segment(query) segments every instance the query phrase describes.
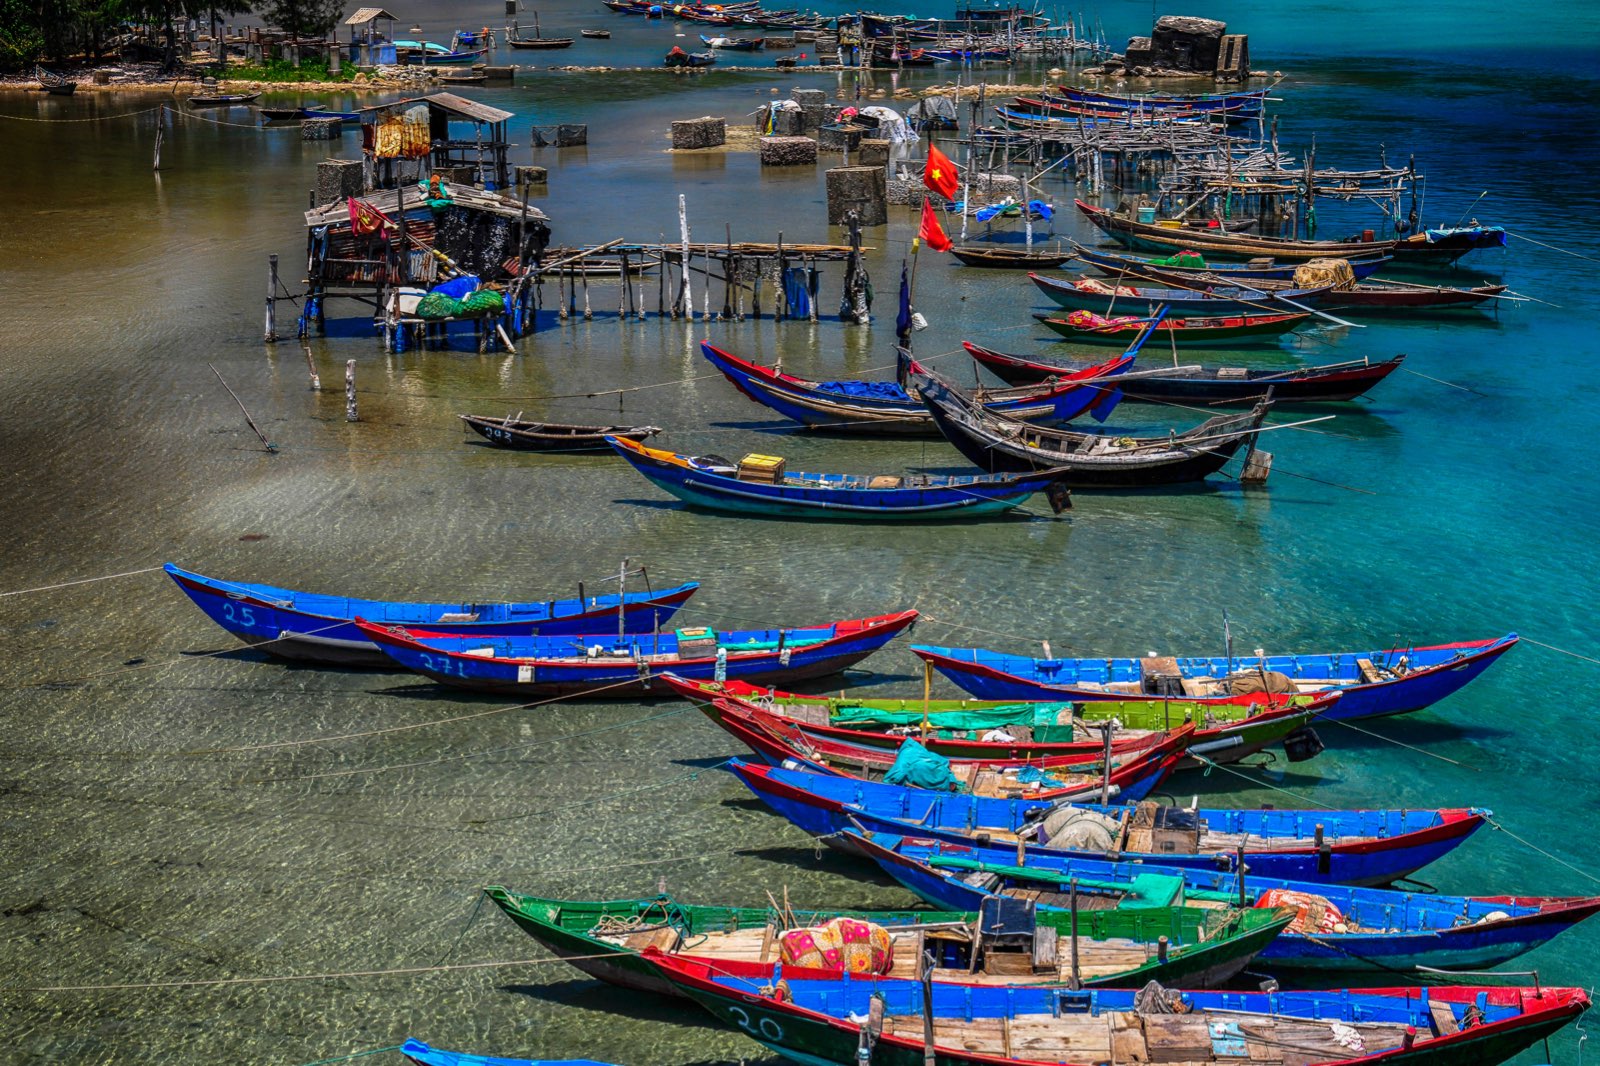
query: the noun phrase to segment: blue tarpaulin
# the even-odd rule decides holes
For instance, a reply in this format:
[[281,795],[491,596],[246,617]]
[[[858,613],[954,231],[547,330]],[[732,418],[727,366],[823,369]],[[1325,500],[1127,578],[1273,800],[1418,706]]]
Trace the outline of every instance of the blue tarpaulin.
[[943,791],[958,791],[962,786],[950,769],[949,760],[927,750],[915,740],[907,738],[901,746],[894,762],[884,779],[886,783]]

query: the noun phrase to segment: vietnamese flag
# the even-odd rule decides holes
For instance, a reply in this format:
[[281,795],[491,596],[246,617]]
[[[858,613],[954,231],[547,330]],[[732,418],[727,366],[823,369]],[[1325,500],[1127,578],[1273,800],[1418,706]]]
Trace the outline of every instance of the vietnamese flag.
[[924,182],[927,188],[938,193],[947,200],[956,201],[960,186],[957,169],[953,162],[943,153],[930,143],[924,174]]
[[943,230],[929,200],[925,198],[923,202],[921,227],[918,235],[932,251],[941,252],[947,251],[952,247],[952,243]]

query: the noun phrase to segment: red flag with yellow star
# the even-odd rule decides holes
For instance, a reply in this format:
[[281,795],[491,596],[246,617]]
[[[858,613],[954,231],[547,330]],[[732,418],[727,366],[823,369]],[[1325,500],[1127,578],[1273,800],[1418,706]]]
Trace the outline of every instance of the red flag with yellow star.
[[945,233],[929,201],[926,197],[923,202],[921,226],[918,235],[929,248],[936,252],[943,252],[952,248],[952,243]]
[[384,233],[393,223],[388,217],[368,202],[352,197],[346,197],[354,235],[361,236],[372,233]]
[[927,188],[952,201],[956,199],[960,187],[959,176],[955,165],[947,156],[930,143],[924,174],[924,182]]

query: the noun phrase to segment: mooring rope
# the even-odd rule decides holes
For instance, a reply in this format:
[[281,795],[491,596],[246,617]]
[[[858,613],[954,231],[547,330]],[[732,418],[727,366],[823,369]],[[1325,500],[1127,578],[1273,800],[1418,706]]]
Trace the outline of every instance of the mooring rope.
[[162,570],[163,566],[157,565],[136,570],[95,577],[64,582],[51,585],[12,591],[0,592],[0,598],[57,590],[74,586],[138,575]]
[[1563,867],[1582,876],[1592,882],[1600,884],[1600,878],[1578,866],[1560,858],[1536,845],[1506,828],[1492,817],[1484,819],[1495,831],[1503,833],[1532,850]]
[[1540,247],[1591,262],[1600,263],[1600,259],[1574,251],[1538,241],[1520,234],[1507,231],[1507,235],[1522,240]]
[[1600,659],[1595,658],[1548,644],[1522,635],[1520,639],[1534,645],[1582,660],[1593,664],[1600,665]]
[[330,1066],[330,1064],[343,1062],[358,1058],[399,1050],[405,1045],[392,1045],[353,1053],[346,1055],[323,1059],[301,1065],[305,1066]]
[[1270,789],[1282,793],[1295,799],[1301,803],[1331,811],[1340,809],[1264,781],[1253,778],[1229,766],[1212,761],[1204,756],[1191,751],[1187,755],[1206,766],[1208,774],[1211,769],[1219,769],[1237,776],[1253,785]]
[[1481,768],[1442,756],[1422,748],[1411,745],[1373,731],[1361,728],[1348,721],[1329,718],[1324,718],[1322,722],[1335,724],[1400,747],[1456,766],[1472,770],[1476,772],[1481,772]]
[[157,107],[105,116],[98,116],[90,118],[65,118],[59,119],[41,118],[0,113],[0,119],[4,119],[42,123],[79,123],[108,121],[152,113],[164,109],[167,105],[163,104]]

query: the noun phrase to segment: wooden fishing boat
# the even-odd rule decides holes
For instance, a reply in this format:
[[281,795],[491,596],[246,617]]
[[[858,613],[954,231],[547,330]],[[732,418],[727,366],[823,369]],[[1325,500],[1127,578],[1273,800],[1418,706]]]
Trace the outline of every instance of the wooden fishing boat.
[[1271,403],[1263,400],[1246,412],[1218,415],[1180,433],[1142,438],[1034,426],[974,407],[940,378],[925,371],[917,379],[919,391],[941,432],[965,456],[982,470],[998,473],[1048,469],[1068,487],[1109,488],[1145,488],[1198,482],[1222,469],[1241,449],[1253,446]]
[[803,971],[775,986],[769,981],[724,973],[719,968],[646,950],[644,954],[679,990],[718,1018],[791,1061],[812,1064],[853,1062],[857,1047],[868,1048],[874,1063],[902,1066],[974,1066],[1126,1062],[1180,1062],[1196,1066],[1271,1061],[1299,1066],[1385,1064],[1471,1066],[1501,1062],[1561,1030],[1589,1008],[1584,989],[1471,985],[1312,992],[1229,992],[1104,989],[1074,991],[1058,986],[937,983],[869,977],[813,979]]
[[816,626],[715,632],[706,630],[649,633],[512,638],[464,638],[427,628],[382,625],[356,619],[357,628],[400,666],[454,687],[532,697],[581,694],[591,697],[637,699],[641,691],[671,695],[665,686],[653,683],[657,674],[668,670],[691,678],[711,678],[718,674],[746,680],[791,682],[834,675],[873,654],[915,621],[918,612],[909,610],[886,615],[838,621]]
[[1030,272],[1029,277],[1036,287],[1059,306],[1069,310],[1082,310],[1108,315],[1117,310],[1148,315],[1160,307],[1194,316],[1213,317],[1279,312],[1290,313],[1307,305],[1319,304],[1330,297],[1333,287],[1295,288],[1292,282],[1282,288],[1256,288],[1231,284],[1221,280],[1203,285],[1191,283],[1179,288],[1158,288],[1146,285],[1105,282],[1092,278],[1082,278],[1070,281],[1046,277]]
[[416,1039],[408,1039],[399,1049],[400,1053],[417,1066],[610,1066],[593,1060],[542,1060],[495,1057],[448,1051],[432,1047]]
[[1415,872],[1454,850],[1483,825],[1490,812],[1472,807],[1431,810],[1303,810],[1163,807],[1149,800],[1131,804],[1041,803],[1029,798],[1002,799],[894,785],[822,772],[800,761],[793,766],[763,765],[736,758],[727,765],[768,807],[836,849],[852,854],[855,841],[836,836],[846,830],[938,839],[965,845],[984,844],[1065,858],[1101,859],[1208,870],[1234,870],[1241,850],[1248,875],[1323,883],[1381,886]]
[[968,518],[991,515],[1017,508],[1035,493],[1045,492],[1056,513],[1070,505],[1066,490],[1051,471],[1012,475],[867,475],[787,471],[782,458],[753,455],[736,464],[718,455],[690,456],[611,438],[612,447],[642,475],[659,488],[693,506],[747,515],[859,521],[918,521]]
[[[944,948],[930,976],[934,982],[1002,977],[1019,984],[1056,983],[1070,979],[1070,952],[1060,952],[1057,964],[1044,963],[1049,945],[1071,937],[1076,920],[1081,983],[1087,987],[1140,987],[1149,979],[1203,988],[1221,984],[1236,974],[1294,919],[1295,910],[1235,908],[1230,915],[1195,907],[1101,910],[1074,915],[996,896],[971,912],[810,910],[684,904],[665,894],[650,898],[593,901],[546,899],[491,886],[483,893],[525,933],[581,971],[601,981],[634,990],[669,995],[678,994],[640,955],[645,948],[750,976],[780,977],[778,970],[801,966],[819,974],[846,970],[809,950],[832,922],[867,923],[883,931],[890,952],[879,961],[885,974],[919,979],[923,973],[922,946]],[[1025,974],[1012,965],[1021,953],[1031,961]]]
[[1056,269],[1076,257],[1074,252],[1063,251],[1058,245],[1054,250],[1037,247],[1033,249],[992,246],[965,245],[950,248],[950,253],[964,265],[973,267],[999,269]]
[[[1481,305],[1505,293],[1509,287],[1499,284],[1484,284],[1468,288],[1373,280],[1360,282],[1351,287],[1330,289],[1318,302],[1319,307],[1358,314],[1394,311],[1443,310],[1469,308]],[[1263,281],[1255,283],[1265,292],[1273,293],[1286,284],[1292,286],[1292,282]],[[1207,281],[1205,274],[1189,279],[1188,284],[1203,284]]]
[[517,450],[549,452],[605,452],[610,450],[605,438],[609,436],[641,442],[662,432],[661,428],[649,426],[576,425],[522,420],[519,416],[501,418],[464,414],[457,416],[475,431],[497,446]]
[[287,107],[271,107],[259,106],[256,110],[267,121],[274,122],[297,121],[307,117],[317,117],[322,109],[322,105],[314,105],[310,107],[296,105]]
[[1423,709],[1453,694],[1485,671],[1519,641],[1516,633],[1499,638],[1439,645],[1336,652],[1212,657],[1037,659],[981,649],[914,645],[911,650],[962,689],[984,699],[1037,700],[1093,699],[1106,696],[1152,694],[1167,690],[1200,700],[1258,686],[1305,693],[1336,689],[1345,694],[1339,703],[1322,717],[1326,720],[1348,720],[1404,713]]
[[668,67],[689,68],[699,68],[712,66],[716,63],[717,58],[714,52],[690,53],[675,45],[664,57],[664,65]]
[[[1186,723],[1169,732],[1149,735],[1112,754],[1109,765],[1099,749],[1024,761],[988,758],[958,759],[930,756],[917,740],[904,737],[898,752],[852,742],[805,736],[757,713],[749,715],[725,700],[715,700],[703,709],[712,720],[767,762],[862,781],[912,782],[929,791],[953,790],[979,797],[1051,800],[1094,800],[1107,788],[1123,800],[1141,800],[1174,771],[1194,733],[1194,724]],[[915,762],[915,770],[907,770],[908,762]]]
[[[1126,753],[1188,722],[1200,723],[1178,769],[1201,767],[1193,755],[1205,756],[1208,762],[1230,763],[1273,746],[1307,727],[1333,704],[1304,697],[1263,696],[1231,705],[1203,705],[1182,700],[1115,700],[1074,703],[1009,703],[993,701],[869,700],[795,694],[734,682],[719,685],[685,680],[668,673],[662,680],[716,721],[727,710],[745,716],[748,726],[768,731],[789,748],[811,743],[895,752],[909,736],[935,754],[954,759],[991,758],[1014,761],[1073,755],[1103,755],[1102,726],[1113,725],[1112,754]],[[751,748],[769,760],[776,748]]]
[[1247,121],[1261,117],[1268,90],[1215,94],[1157,94],[1141,95],[1112,93],[1058,84],[1057,88],[1063,100],[1105,111],[1145,113],[1159,113],[1171,111],[1194,113],[1217,112],[1224,113],[1230,121]]
[[192,96],[187,99],[188,106],[194,108],[221,107],[247,104],[263,95],[259,92],[236,94],[213,94]]
[[[1175,256],[1157,257],[1142,257],[1098,249],[1072,242],[1076,257],[1103,274],[1121,278],[1136,278],[1173,284],[1188,284],[1195,275],[1206,274],[1227,279],[1229,283],[1252,285],[1267,281],[1292,281],[1295,272],[1301,264],[1297,262],[1278,263],[1270,258],[1238,264],[1207,262],[1199,253],[1186,250]],[[1346,257],[1346,262],[1358,281],[1366,278],[1394,260],[1388,254],[1362,257]]]
[[1195,230],[1140,222],[1075,199],[1076,206],[1095,226],[1119,243],[1131,248],[1170,252],[1196,249],[1206,255],[1245,259],[1263,257],[1302,262],[1313,258],[1341,258],[1393,255],[1397,241],[1304,241],[1233,233],[1221,230]]
[[1274,972],[1376,970],[1392,973],[1416,970],[1478,970],[1500,965],[1550,940],[1600,911],[1600,897],[1462,896],[1384,888],[1348,886],[1258,876],[1255,871],[1217,870],[1062,858],[1030,848],[1019,865],[1013,847],[958,844],[922,838],[852,831],[852,846],[914,894],[937,908],[976,908],[992,893],[1037,903],[1040,915],[1071,906],[1072,882],[1076,879],[1080,914],[1100,913],[1100,907],[1151,904],[1200,908],[1287,903],[1298,908],[1296,920],[1258,956],[1257,965]]
[[48,70],[43,67],[37,67],[36,72],[40,90],[50,95],[67,96],[74,94],[77,88],[77,82],[61,74]]
[[438,80],[444,84],[464,85],[471,84],[483,84],[487,82],[487,74],[481,71],[468,71],[466,72],[452,72],[439,75]]
[[[526,603],[425,603],[366,600],[309,593],[252,582],[231,582],[204,576],[167,563],[164,570],[208,617],[243,642],[282,658],[345,666],[389,667],[390,662],[353,624],[357,616],[427,627],[463,637],[579,633],[617,628],[618,595],[581,596]],[[668,588],[628,593],[621,599],[623,630],[632,633],[649,633],[668,620],[699,588],[696,582]]]
[[535,32],[532,38],[515,37],[516,27],[513,27],[512,34],[507,36],[507,42],[513,49],[528,50],[551,50],[568,48],[574,44],[575,39],[570,37],[561,37],[543,38],[536,14],[535,19]]
[[[1310,318],[1308,313],[1280,312],[1202,317],[1167,317],[1154,327],[1161,333],[1172,336],[1180,348],[1210,346],[1237,347],[1242,342],[1276,338],[1297,328]],[[1123,345],[1143,331],[1150,319],[1131,316],[1107,317],[1084,311],[1073,311],[1063,318],[1036,312],[1033,317],[1054,332],[1079,343]]]
[[611,31],[604,29],[583,29],[579,31],[581,37],[589,39],[610,39],[611,35]]
[[717,37],[708,37],[704,35],[699,35],[702,43],[715,50],[746,51],[755,51],[764,49],[765,43],[765,38],[741,38],[721,36]]
[[[1404,354],[1385,361],[1358,360],[1307,367],[1280,367],[1268,368],[1179,366],[1168,371],[1146,370],[1118,378],[1117,385],[1125,402],[1161,404],[1190,403],[1217,406],[1254,405],[1270,390],[1274,404],[1317,403],[1350,400],[1362,395],[1402,366]],[[1076,370],[1080,367],[994,351],[965,341],[964,346],[973,359],[1007,383],[1019,386],[1047,381]]]
[[437,43],[406,40],[395,40],[397,56],[401,64],[426,65],[472,63],[484,58],[489,51],[488,47],[453,49]]
[[[795,377],[775,368],[749,362],[702,341],[702,353],[744,396],[812,430],[849,434],[939,437],[939,431],[918,393],[895,382],[850,380],[821,382]],[[1068,421],[1094,409],[1102,419],[1115,405],[1109,401],[1116,379],[1133,364],[1134,356],[1123,354],[1105,362],[1084,367],[1075,375],[1063,375],[1055,382],[1018,389],[978,390],[971,398],[986,410],[996,410],[1022,421]]]
[[1467,253],[1479,249],[1505,247],[1508,242],[1507,230],[1498,226],[1484,226],[1473,221],[1472,225],[1429,229],[1402,238],[1396,243],[1395,254],[1403,260],[1429,261],[1448,264],[1454,262]]

